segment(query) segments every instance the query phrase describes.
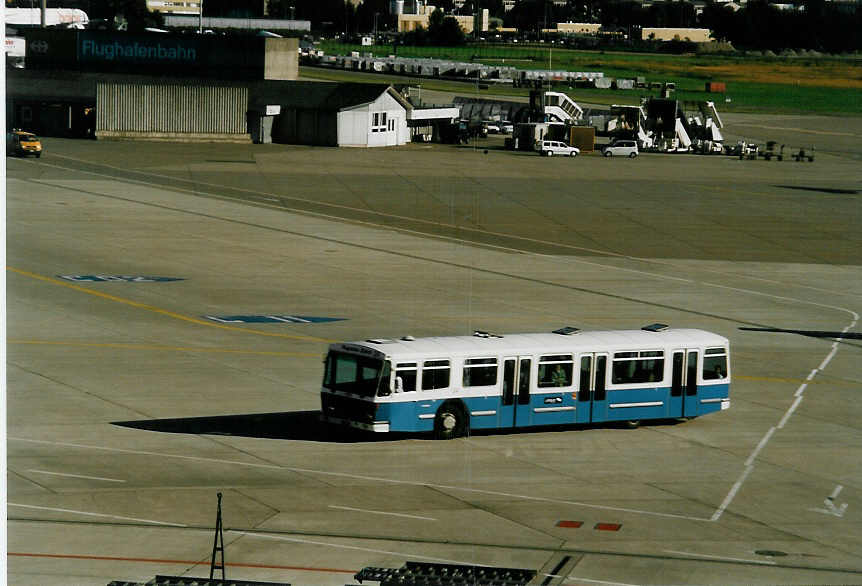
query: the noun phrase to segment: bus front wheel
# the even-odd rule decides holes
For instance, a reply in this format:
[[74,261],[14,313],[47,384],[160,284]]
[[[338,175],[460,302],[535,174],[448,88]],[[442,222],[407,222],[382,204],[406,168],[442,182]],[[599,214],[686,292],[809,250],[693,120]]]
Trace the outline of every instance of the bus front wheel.
[[467,428],[466,416],[461,406],[456,403],[445,403],[438,411],[435,420],[435,425],[434,430],[436,439],[451,439],[465,435]]

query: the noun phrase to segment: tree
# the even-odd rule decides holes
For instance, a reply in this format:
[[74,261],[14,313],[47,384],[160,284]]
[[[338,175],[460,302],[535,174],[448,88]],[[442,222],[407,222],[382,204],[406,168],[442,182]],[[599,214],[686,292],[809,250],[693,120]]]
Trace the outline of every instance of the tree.
[[465,35],[463,30],[457,20],[451,16],[445,16],[439,8],[433,11],[429,18],[428,36],[430,41],[434,44],[446,46],[452,46],[464,44],[465,40]]

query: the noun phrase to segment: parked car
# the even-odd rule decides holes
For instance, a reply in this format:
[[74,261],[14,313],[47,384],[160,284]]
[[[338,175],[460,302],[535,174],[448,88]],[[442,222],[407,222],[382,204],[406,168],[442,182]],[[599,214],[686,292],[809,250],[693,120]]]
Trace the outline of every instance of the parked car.
[[512,123],[508,121],[502,121],[500,124],[500,128],[502,133],[507,134],[512,134],[514,130],[514,127]]
[[42,145],[39,138],[35,134],[17,129],[6,133],[6,147],[7,155],[24,156],[29,155],[33,155],[38,158],[42,155]]
[[563,155],[575,157],[580,153],[580,150],[576,147],[571,146],[561,141],[544,140],[537,143],[537,150],[544,156]]
[[498,122],[489,120],[484,122],[484,123],[489,134],[498,134],[501,132],[501,128]]
[[638,156],[639,152],[638,147],[636,142],[632,140],[617,140],[604,147],[602,152],[605,157],[618,156],[627,156],[631,158]]

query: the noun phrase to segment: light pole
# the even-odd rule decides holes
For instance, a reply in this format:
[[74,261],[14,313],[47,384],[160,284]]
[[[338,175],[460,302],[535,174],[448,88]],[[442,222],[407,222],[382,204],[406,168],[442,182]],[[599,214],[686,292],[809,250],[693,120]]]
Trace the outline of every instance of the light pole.
[[199,10],[199,34],[202,34],[203,30],[202,26],[203,12],[203,6],[204,0],[198,0]]

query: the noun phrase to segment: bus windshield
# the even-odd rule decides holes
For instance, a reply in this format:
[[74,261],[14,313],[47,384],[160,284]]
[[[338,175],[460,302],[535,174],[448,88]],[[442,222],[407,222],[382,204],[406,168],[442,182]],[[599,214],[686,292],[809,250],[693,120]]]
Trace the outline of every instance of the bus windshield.
[[341,352],[331,351],[327,357],[323,385],[328,390],[345,392],[371,398],[376,395],[384,396],[389,394],[390,365],[388,361]]

